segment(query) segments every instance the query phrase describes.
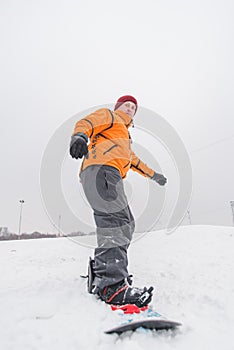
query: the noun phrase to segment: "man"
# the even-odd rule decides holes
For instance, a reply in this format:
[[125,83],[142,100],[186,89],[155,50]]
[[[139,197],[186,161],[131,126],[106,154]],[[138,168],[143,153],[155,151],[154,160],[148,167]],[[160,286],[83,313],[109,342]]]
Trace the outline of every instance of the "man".
[[92,292],[100,297],[104,302],[118,305],[133,304],[142,307],[148,305],[152,298],[152,288],[132,288],[128,272],[128,265],[127,250],[131,241],[135,226],[134,219],[124,191],[123,181],[129,169],[133,170],[144,176],[152,179],[162,186],[166,184],[167,180],[164,176],[155,172],[140,160],[131,148],[131,139],[128,129],[133,123],[133,118],[138,109],[137,101],[133,96],[127,95],[119,98],[115,104],[114,111],[104,108],[98,110],[77,122],[71,139],[70,150],[71,156],[76,159],[84,157],[80,171],[80,179],[87,199],[93,210],[97,231],[97,247],[94,252],[93,271],[95,277],[92,284]]

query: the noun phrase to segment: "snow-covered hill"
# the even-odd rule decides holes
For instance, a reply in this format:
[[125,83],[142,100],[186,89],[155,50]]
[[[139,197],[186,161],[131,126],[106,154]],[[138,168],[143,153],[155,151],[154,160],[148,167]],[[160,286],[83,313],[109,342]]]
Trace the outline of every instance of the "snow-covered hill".
[[88,256],[93,253],[91,249],[81,246],[66,238],[0,242],[0,341],[2,350],[38,350],[57,350],[108,349],[134,350],[151,348],[170,349],[213,349],[229,350],[234,348],[233,332],[234,324],[234,229],[230,227],[183,226],[170,235],[159,232],[152,232],[132,244],[130,251],[130,272],[134,274],[135,286],[155,285],[153,304],[157,310],[170,318],[184,323],[177,333],[166,332],[162,334],[152,332],[147,334],[138,332],[119,337],[115,335],[107,335],[102,332],[117,322],[117,316],[105,305],[86,292],[86,281],[78,276],[86,272]]

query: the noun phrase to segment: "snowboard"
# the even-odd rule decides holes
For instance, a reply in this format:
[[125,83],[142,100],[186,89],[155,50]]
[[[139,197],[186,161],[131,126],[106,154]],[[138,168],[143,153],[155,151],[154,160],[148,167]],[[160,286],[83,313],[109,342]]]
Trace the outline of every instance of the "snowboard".
[[182,324],[179,323],[174,321],[164,320],[150,319],[147,319],[143,320],[135,321],[120,325],[104,332],[107,334],[111,334],[116,333],[119,335],[125,332],[130,331],[135,331],[139,328],[158,331],[166,330],[173,330]]
[[151,330],[159,331],[163,331],[174,330],[181,326],[181,323],[174,321],[169,320],[164,317],[156,311],[154,311],[152,307],[148,306],[143,308],[139,308],[134,305],[126,305],[122,307],[111,306],[112,310],[122,310],[124,314],[120,314],[121,319],[119,325],[105,331],[106,334],[111,334],[115,333],[119,335],[125,332],[130,331],[135,331],[139,329],[146,331]]

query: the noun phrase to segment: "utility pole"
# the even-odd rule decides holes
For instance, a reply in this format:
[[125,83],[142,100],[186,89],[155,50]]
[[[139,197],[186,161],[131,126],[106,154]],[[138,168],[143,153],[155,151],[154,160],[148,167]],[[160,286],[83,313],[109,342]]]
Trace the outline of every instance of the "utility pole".
[[61,235],[61,214],[59,214],[58,227],[58,232],[60,238]]
[[191,217],[190,210],[188,210],[187,213],[189,221],[190,226],[192,224]]
[[19,238],[20,240],[21,228],[22,216],[23,204],[26,202],[23,200],[19,200],[20,204],[20,210],[19,225]]
[[233,225],[234,227],[234,201],[230,201],[231,209],[232,213],[232,217]]

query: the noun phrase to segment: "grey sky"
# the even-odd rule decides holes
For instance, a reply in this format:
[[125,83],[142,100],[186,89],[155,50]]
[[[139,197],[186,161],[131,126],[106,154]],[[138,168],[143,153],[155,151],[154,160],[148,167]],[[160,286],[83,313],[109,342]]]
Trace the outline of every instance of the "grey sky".
[[[234,6],[233,1],[165,1],[143,0],[117,2],[105,0],[93,1],[9,1],[0,1],[1,73],[0,89],[1,133],[1,181],[0,226],[8,226],[11,231],[18,231],[19,199],[25,199],[23,223],[23,231],[41,230],[50,231],[54,230],[44,211],[40,196],[39,179],[40,163],[46,145],[56,129],[68,118],[92,106],[114,102],[120,96],[128,93],[136,96],[140,105],[153,110],[165,118],[178,132],[190,155],[194,173],[194,190],[191,211],[193,223],[232,224],[229,200],[234,199],[234,167],[232,159],[234,144],[233,98],[234,58],[233,42],[234,26],[233,22]],[[136,120],[145,116],[137,115]]]

